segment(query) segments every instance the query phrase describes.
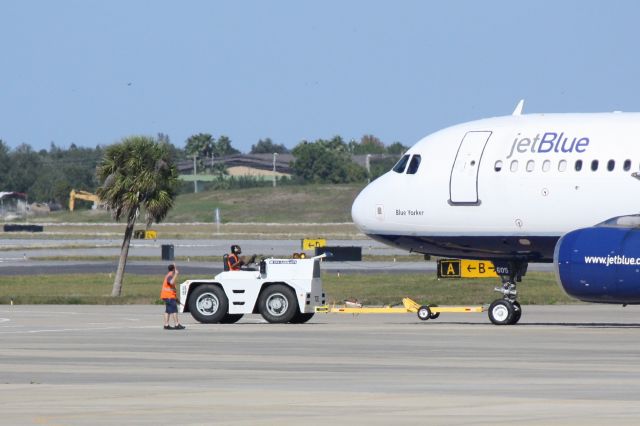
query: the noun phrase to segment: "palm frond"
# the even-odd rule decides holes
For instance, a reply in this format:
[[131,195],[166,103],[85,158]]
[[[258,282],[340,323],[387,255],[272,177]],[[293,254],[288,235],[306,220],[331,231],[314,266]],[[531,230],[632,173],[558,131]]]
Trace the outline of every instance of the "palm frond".
[[128,216],[130,212],[143,207],[147,221],[158,222],[164,219],[173,205],[177,189],[177,170],[170,158],[170,154],[165,145],[157,143],[153,138],[142,136],[133,136],[122,140],[121,143],[107,147],[104,158],[97,170],[97,177],[102,183],[97,192],[99,196],[107,206],[111,208],[115,219],[120,220],[124,214]]

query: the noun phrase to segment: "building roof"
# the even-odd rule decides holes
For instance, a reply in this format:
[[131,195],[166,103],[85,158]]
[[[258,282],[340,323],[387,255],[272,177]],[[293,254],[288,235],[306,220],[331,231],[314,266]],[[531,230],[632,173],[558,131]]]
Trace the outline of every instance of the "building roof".
[[19,192],[0,192],[0,199],[9,198],[17,198],[21,199],[26,200],[27,196],[27,194]]
[[[235,154],[219,158],[215,158],[213,162],[218,162],[222,161],[228,167],[245,167],[269,171],[273,171],[273,154]],[[276,157],[276,172],[287,174],[293,174],[291,163],[296,159],[291,153],[279,154]],[[363,154],[361,155],[352,155],[351,160],[363,167],[366,167],[367,155],[371,161],[378,161],[389,158],[397,159],[401,155],[393,154]],[[189,174],[193,172],[193,160],[185,160],[177,163],[178,173],[185,174]],[[204,167],[211,167],[211,159],[208,158],[204,160]]]
[[[214,163],[222,161],[228,167],[236,167],[240,166],[271,171],[273,170],[273,154],[236,154],[214,159]],[[292,170],[290,164],[294,159],[293,154],[278,154],[276,157],[276,171],[285,174],[291,174]],[[186,160],[177,163],[178,171],[182,174],[193,171],[193,160]],[[204,167],[211,167],[212,161],[209,157],[204,160]]]

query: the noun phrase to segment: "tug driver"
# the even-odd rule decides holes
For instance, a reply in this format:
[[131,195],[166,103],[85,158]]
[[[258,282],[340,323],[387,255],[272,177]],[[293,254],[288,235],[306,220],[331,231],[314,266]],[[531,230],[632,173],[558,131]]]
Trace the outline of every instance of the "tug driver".
[[231,245],[231,253],[227,257],[227,266],[230,271],[237,271],[243,269],[250,270],[246,268],[242,268],[243,266],[254,262],[256,255],[253,255],[248,261],[245,256],[240,256],[242,252],[240,245]]

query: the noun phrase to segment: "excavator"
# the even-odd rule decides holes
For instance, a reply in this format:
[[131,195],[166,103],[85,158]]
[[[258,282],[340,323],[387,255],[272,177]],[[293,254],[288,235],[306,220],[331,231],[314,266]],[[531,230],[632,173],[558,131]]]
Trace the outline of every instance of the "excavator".
[[[96,209],[101,205],[99,197],[95,194],[85,191],[72,189],[69,196],[69,210],[70,212],[74,211],[75,205],[75,200],[78,199],[84,200],[93,201],[92,209]],[[150,239],[157,240],[157,230],[135,230],[133,237],[136,239]]]
[[92,208],[95,209],[98,207],[100,201],[99,197],[95,194],[85,191],[80,190],[76,191],[77,190],[72,189],[69,196],[69,211],[74,211],[75,205],[75,200],[78,199],[92,201],[94,203]]

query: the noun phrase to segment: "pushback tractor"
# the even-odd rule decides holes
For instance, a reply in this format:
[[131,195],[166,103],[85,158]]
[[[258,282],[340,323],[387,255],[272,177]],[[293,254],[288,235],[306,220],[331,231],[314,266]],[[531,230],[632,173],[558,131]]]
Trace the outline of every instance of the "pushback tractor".
[[316,257],[307,259],[264,259],[259,264],[259,268],[255,270],[223,271],[211,279],[188,280],[180,285],[180,312],[190,312],[194,319],[202,323],[234,323],[241,319],[244,314],[261,314],[265,320],[271,323],[305,323],[313,317],[316,306],[324,306],[325,300],[320,273],[320,259]]

